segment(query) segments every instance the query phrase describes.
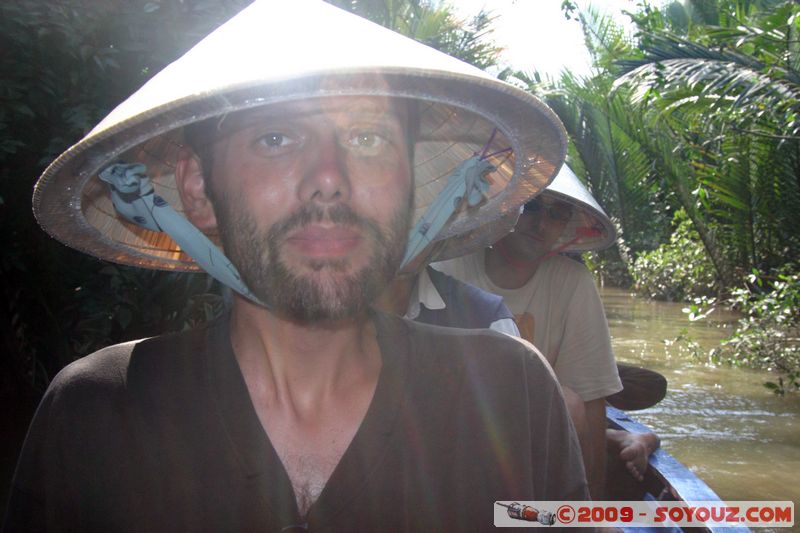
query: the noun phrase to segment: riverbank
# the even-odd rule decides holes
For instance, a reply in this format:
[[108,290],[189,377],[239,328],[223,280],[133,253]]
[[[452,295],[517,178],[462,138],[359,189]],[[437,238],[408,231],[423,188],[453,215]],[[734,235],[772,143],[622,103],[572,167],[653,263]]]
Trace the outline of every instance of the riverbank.
[[616,356],[621,361],[647,367],[663,373],[669,382],[667,398],[653,408],[631,414],[638,420],[654,429],[661,436],[663,448],[696,473],[725,500],[785,500],[800,501],[800,485],[797,481],[797,473],[800,469],[800,397],[793,395],[782,398],[771,393],[762,384],[775,377],[766,372],[712,365],[695,357],[696,353],[705,353],[729,335],[737,317],[731,313],[718,313],[703,321],[690,323],[681,310],[685,304],[645,300],[621,289],[603,288],[601,294],[608,317]]

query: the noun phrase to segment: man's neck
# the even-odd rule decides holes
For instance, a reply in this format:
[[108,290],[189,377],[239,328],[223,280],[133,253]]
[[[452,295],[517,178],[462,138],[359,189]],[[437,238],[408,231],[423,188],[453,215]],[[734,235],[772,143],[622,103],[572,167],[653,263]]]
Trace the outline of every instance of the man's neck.
[[419,273],[399,275],[385,288],[375,303],[374,307],[388,313],[397,315],[402,317],[407,313],[413,290],[419,279]]
[[300,515],[306,516],[312,504],[317,500],[362,423],[376,390],[382,362],[374,324],[365,315],[332,323],[309,325],[284,319],[242,298],[236,296],[231,317],[231,342],[256,413],[291,482]]
[[495,247],[486,249],[484,256],[484,267],[486,274],[493,284],[504,289],[517,289],[524,286],[535,274],[544,260],[546,261],[545,254],[523,260],[515,261],[495,245]]
[[376,381],[382,364],[373,323],[364,315],[332,322],[307,324],[285,319],[242,298],[236,297],[231,318],[231,340],[235,355],[254,401],[274,408],[282,405],[296,411],[299,417],[306,410],[313,412],[339,391],[352,387],[355,383]]

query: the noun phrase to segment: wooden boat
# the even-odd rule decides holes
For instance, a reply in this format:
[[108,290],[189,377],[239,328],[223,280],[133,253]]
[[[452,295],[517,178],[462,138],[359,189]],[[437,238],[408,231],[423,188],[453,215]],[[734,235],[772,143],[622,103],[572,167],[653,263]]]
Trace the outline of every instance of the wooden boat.
[[[642,482],[636,481],[625,469],[621,461],[609,460],[607,491],[607,499],[617,501],[625,500],[636,501],[646,500],[665,501],[721,501],[718,495],[704,482],[692,472],[663,449],[659,448],[650,457],[648,470]],[[606,412],[608,427],[636,433],[651,432],[652,430],[631,418],[627,413],[607,405]],[[746,532],[751,530],[745,527],[722,527],[711,526],[694,530],[714,532]],[[681,528],[656,528],[624,528],[624,531],[635,532],[653,531],[663,533],[669,531],[681,531]]]

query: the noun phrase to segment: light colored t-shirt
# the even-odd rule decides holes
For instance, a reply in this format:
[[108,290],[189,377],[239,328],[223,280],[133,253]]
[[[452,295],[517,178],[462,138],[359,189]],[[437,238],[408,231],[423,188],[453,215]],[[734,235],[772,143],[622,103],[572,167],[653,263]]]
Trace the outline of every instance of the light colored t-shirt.
[[553,368],[561,384],[573,390],[586,402],[616,393],[622,389],[611,346],[609,330],[601,301],[590,272],[581,263],[562,256],[553,256],[541,264],[535,274],[524,286],[517,289],[504,289],[497,286],[486,275],[484,267],[484,250],[471,255],[439,263],[431,266],[461,280],[501,296],[514,315],[523,338],[531,342],[542,352]]

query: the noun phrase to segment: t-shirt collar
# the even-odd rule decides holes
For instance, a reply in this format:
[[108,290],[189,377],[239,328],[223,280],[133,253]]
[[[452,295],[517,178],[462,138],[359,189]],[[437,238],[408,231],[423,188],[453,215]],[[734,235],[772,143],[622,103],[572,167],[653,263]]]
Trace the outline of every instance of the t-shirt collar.
[[426,268],[421,271],[417,277],[417,280],[412,290],[408,308],[405,317],[412,320],[416,319],[420,313],[420,305],[424,305],[428,310],[440,310],[446,308],[446,304],[442,297],[430,278]]

